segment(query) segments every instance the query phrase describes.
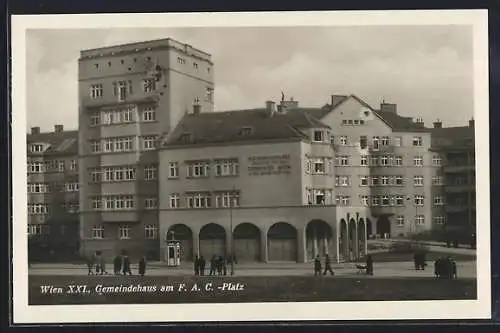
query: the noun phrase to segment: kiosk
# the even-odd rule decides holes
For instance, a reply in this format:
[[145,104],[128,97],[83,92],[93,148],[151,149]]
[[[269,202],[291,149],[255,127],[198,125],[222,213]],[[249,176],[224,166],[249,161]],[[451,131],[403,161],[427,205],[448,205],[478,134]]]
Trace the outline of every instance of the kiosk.
[[175,240],[173,236],[173,232],[170,240],[169,240],[167,234],[166,241],[165,256],[165,260],[167,264],[167,266],[172,267],[176,267],[180,265],[180,250],[181,252],[180,245],[180,241]]

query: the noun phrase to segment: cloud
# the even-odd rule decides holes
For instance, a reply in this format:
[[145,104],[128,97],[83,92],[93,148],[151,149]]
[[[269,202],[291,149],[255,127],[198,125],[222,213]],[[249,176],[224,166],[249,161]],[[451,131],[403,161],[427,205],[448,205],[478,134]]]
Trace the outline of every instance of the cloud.
[[465,26],[409,26],[401,27],[377,26],[369,27],[202,28],[167,29],[41,30],[28,32],[28,60],[27,68],[28,90],[28,125],[50,130],[56,122],[72,128],[77,127],[77,61],[80,50],[124,43],[170,37],[190,44],[212,54],[216,87],[215,95],[216,109],[221,110],[261,107],[267,99],[279,99],[282,90],[305,106],[320,106],[328,102],[330,94],[355,94],[376,107],[383,98],[398,105],[398,110],[405,116],[422,116],[428,124],[438,118],[451,125],[464,124],[472,114],[472,30]]

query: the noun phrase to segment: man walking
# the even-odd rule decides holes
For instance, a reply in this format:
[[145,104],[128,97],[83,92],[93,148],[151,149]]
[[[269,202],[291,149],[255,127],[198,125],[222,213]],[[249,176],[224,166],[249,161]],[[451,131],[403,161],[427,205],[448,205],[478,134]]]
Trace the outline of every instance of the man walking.
[[321,276],[321,263],[319,255],[317,255],[314,261],[314,276]]
[[334,276],[334,273],[331,267],[330,259],[328,254],[326,254],[325,259],[325,266],[323,274],[324,275],[328,274],[326,273],[329,272],[330,272],[330,275]]

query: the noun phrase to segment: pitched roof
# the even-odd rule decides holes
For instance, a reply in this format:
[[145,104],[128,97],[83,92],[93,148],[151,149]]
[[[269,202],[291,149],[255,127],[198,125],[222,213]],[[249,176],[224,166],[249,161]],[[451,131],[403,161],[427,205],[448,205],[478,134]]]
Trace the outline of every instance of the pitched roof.
[[390,127],[395,131],[400,132],[430,132],[431,129],[421,125],[417,124],[413,121],[411,117],[404,117],[399,115],[395,113],[385,111],[377,110],[372,110],[376,115]]
[[[195,114],[187,114],[183,117],[178,125],[167,139],[163,146],[223,143],[228,142],[239,142],[273,140],[303,140],[309,138],[300,130],[311,128],[330,128],[301,109],[295,109],[285,113],[276,112],[271,116],[265,108],[259,108],[257,109],[228,111],[224,112],[215,112]],[[189,133],[189,141],[185,142],[182,137]]]
[[50,145],[42,154],[78,154],[78,131],[74,130],[75,131],[64,131],[59,133],[51,132],[47,132],[35,134],[27,134],[27,143],[45,143]]
[[474,147],[474,137],[475,139],[474,127],[468,126],[459,126],[457,127],[451,127],[435,128],[431,129],[432,137],[432,147],[438,149],[469,149]]

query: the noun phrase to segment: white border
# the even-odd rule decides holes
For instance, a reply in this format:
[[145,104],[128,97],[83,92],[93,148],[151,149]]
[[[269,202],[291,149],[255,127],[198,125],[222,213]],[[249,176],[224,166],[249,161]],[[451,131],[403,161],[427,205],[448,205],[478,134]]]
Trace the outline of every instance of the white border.
[[[355,320],[412,319],[448,319],[465,318],[478,319],[491,317],[490,227],[489,162],[488,17],[487,10],[401,11],[314,12],[220,13],[70,15],[32,15],[12,17],[12,92],[13,110],[12,114],[13,170],[13,251],[13,318],[15,324],[30,323],[145,322],[196,321]],[[447,25],[451,24],[473,25],[474,51],[474,100],[476,135],[476,160],[477,194],[478,245],[477,249],[478,301],[449,301],[369,302],[206,304],[126,305],[28,306],[28,293],[26,218],[27,197],[26,188],[26,73],[26,29],[60,29],[160,27],[203,27],[306,26],[418,25]]]

